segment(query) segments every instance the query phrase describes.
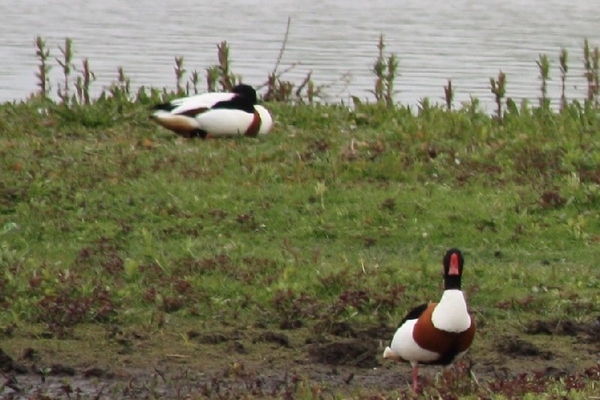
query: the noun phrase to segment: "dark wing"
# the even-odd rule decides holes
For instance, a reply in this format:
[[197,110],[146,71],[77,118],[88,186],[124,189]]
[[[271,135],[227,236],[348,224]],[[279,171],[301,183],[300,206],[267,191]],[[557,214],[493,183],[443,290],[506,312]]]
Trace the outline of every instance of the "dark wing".
[[169,112],[173,110],[176,107],[170,102],[165,102],[167,103],[158,104],[151,107],[152,110],[161,110]]
[[411,320],[415,320],[419,318],[427,308],[429,304],[425,303],[416,307],[409,311],[402,321],[400,322],[399,326],[402,326],[406,321]]
[[254,104],[246,99],[240,96],[234,96],[231,100],[221,101],[213,105],[212,109],[219,109],[217,108],[240,110],[252,114],[253,114],[255,110],[254,108]]
[[407,314],[402,320],[398,326],[398,329],[406,322],[409,320],[415,320],[419,318],[425,311],[428,307],[429,304],[425,303],[414,308],[407,313]]

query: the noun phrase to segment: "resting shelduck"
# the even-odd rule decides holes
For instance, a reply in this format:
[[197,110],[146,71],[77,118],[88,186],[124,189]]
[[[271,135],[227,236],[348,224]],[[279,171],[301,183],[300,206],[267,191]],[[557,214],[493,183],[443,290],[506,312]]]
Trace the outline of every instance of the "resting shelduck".
[[461,288],[461,280],[464,261],[462,253],[457,249],[449,249],[443,258],[444,284],[444,291],[439,303],[422,304],[409,312],[400,324],[391,342],[390,346],[385,349],[383,357],[395,360],[409,362],[412,366],[412,375],[413,391],[418,392],[418,363],[449,366],[468,350],[473,341],[475,333],[475,325],[473,316],[468,312],[465,298]]
[[155,106],[151,118],[165,128],[185,137],[201,137],[199,138],[243,135],[252,137],[269,133],[273,123],[272,117],[267,109],[257,104],[257,98],[256,91],[250,85],[240,84],[233,88],[231,92],[222,92],[206,93],[178,99]]

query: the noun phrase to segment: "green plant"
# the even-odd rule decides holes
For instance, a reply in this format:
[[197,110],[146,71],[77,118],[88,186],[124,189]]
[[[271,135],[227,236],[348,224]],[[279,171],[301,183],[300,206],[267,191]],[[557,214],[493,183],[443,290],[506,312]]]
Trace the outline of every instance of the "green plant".
[[272,73],[268,76],[267,83],[267,90],[263,98],[266,101],[273,101],[284,102],[289,101],[292,97],[294,89],[294,85],[291,81],[281,80],[277,74]]
[[600,79],[599,75],[600,63],[600,51],[597,46],[592,49],[590,47],[588,39],[585,39],[583,48],[584,54],[584,75],[587,81],[588,87],[587,101],[589,101],[597,107],[598,105],[598,96],[600,92]]
[[229,91],[241,80],[240,76],[236,75],[231,72],[230,50],[228,42],[224,41],[217,45],[218,64],[207,68],[207,86],[209,90],[215,89],[218,82],[221,91]]
[[497,108],[496,111],[497,120],[502,121],[503,117],[502,107],[502,103],[506,93],[506,74],[500,71],[497,79],[490,78],[491,91],[494,96]]
[[62,55],[63,59],[55,58],[58,63],[62,69],[63,73],[63,85],[58,87],[57,93],[63,104],[67,105],[71,102],[70,95],[70,78],[71,72],[74,66],[73,63],[73,59],[72,38],[66,38],[64,47],[59,46],[59,50]]
[[77,103],[82,104],[88,105],[91,103],[90,92],[90,87],[92,82],[96,79],[95,75],[90,68],[88,59],[87,58],[82,61],[82,65],[81,76],[78,76],[75,85],[76,95],[76,99]]
[[541,87],[540,88],[541,92],[540,103],[540,107],[547,110],[550,108],[550,101],[547,97],[547,82],[550,78],[549,74],[550,68],[550,62],[548,56],[545,54],[540,54],[539,58],[536,62],[539,70],[541,83]]
[[[131,97],[131,80],[125,73],[123,67],[118,67],[117,72],[117,81],[112,84],[108,89],[109,96],[121,102],[129,101]],[[101,95],[105,97],[105,94]]]
[[452,81],[448,79],[448,83],[444,88],[444,95],[446,107],[448,111],[451,111],[455,92],[454,93],[454,88],[452,85]]
[[390,107],[394,105],[394,96],[396,93],[394,87],[398,72],[399,62],[397,56],[393,53],[386,57],[384,36],[380,35],[378,46],[378,55],[372,70],[376,77],[374,90],[372,92],[375,97],[377,102],[381,102]]
[[561,73],[561,111],[565,108],[567,104],[566,94],[566,82],[568,71],[568,52],[566,48],[561,48],[559,56],[559,65]]
[[35,41],[36,51],[36,55],[39,61],[38,72],[36,72],[36,76],[38,79],[38,84],[39,90],[38,95],[44,99],[47,98],[50,91],[50,81],[49,74],[51,70],[51,66],[47,63],[50,57],[50,50],[46,48],[46,43],[41,36],[37,36]]
[[184,61],[184,57],[175,57],[175,65],[174,70],[176,78],[176,92],[178,96],[183,96],[189,94],[189,91],[183,86],[184,76],[187,71],[185,69],[183,65]]
[[[189,81],[193,89],[193,94],[198,94],[199,92],[198,86],[199,84],[200,79],[200,75],[197,70],[193,70],[191,74]],[[188,85],[186,82],[186,86]],[[188,91],[189,93],[189,90],[185,90]]]

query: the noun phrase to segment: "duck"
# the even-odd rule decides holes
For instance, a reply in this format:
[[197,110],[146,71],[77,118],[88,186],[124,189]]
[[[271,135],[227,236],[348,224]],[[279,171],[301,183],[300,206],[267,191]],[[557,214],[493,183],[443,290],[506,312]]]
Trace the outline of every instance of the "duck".
[[188,138],[198,137],[203,139],[211,137],[234,136],[241,135],[251,137],[268,134],[273,125],[273,119],[269,111],[264,107],[257,104],[257,95],[255,90],[251,85],[239,84],[232,88],[231,92],[211,92],[182,98],[178,98],[168,102],[155,105],[150,118],[163,127],[174,132],[179,135]]
[[444,291],[439,302],[422,304],[410,310],[401,322],[393,337],[389,346],[384,349],[383,358],[411,363],[412,369],[412,388],[416,394],[418,391],[418,367],[420,363],[425,364],[441,365],[448,368],[468,351],[474,339],[476,329],[473,315],[468,311],[467,304],[461,285],[464,262],[463,254],[459,249],[451,248],[445,254],[443,261]]

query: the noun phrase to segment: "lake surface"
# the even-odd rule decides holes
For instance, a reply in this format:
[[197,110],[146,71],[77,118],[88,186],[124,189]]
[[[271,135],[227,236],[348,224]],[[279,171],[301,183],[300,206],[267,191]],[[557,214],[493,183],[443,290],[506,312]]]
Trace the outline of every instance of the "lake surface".
[[[279,70],[300,62],[282,78],[299,83],[310,70],[316,84],[332,84],[326,90],[332,100],[348,100],[350,95],[371,100],[374,77],[370,70],[376,58],[378,37],[384,33],[388,52],[397,54],[400,60],[400,76],[397,81],[397,100],[406,104],[416,104],[423,96],[442,103],[444,86],[450,78],[456,90],[456,102],[466,101],[471,96],[479,97],[487,108],[492,108],[493,98],[489,90],[489,77],[496,77],[500,69],[507,74],[507,97],[536,99],[540,96],[537,61],[539,53],[548,53],[552,62],[549,95],[555,99],[559,98],[560,79],[558,56],[561,47],[569,50],[568,97],[584,98],[587,88],[583,75],[582,45],[585,37],[595,46],[600,45],[600,20],[597,1],[587,0],[395,0],[271,0],[221,0],[217,1],[179,0],[2,0],[0,6],[0,102],[23,99],[36,89],[37,60],[35,56],[34,39],[38,34],[45,38],[53,56],[59,56],[58,45],[63,46],[65,37],[73,38],[76,65],[80,66],[82,58],[88,58],[97,78],[93,86],[96,93],[116,79],[118,66],[123,66],[134,87],[142,85],[175,88],[174,56],[184,56],[186,69],[202,71],[217,62],[216,44],[224,40],[230,44],[233,71],[243,76],[245,82],[257,86],[263,83],[274,65],[281,47],[289,15],[291,24],[287,46]],[[59,65],[53,61],[53,91],[61,78]],[[340,78],[350,73],[348,86]]]

